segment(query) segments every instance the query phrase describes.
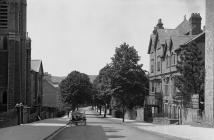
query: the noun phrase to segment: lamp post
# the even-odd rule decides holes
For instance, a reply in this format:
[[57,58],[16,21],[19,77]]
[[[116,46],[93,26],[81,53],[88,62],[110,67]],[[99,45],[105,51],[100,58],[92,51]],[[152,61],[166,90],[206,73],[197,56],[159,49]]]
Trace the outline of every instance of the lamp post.
[[17,121],[18,126],[19,125],[23,123],[23,104],[21,103],[17,103],[15,106],[17,113],[18,120]]

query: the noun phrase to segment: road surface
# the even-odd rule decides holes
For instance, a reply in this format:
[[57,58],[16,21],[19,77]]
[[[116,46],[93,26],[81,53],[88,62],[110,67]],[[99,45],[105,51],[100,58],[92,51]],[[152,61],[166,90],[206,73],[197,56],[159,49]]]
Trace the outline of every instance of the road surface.
[[87,125],[85,126],[69,126],[55,136],[52,140],[178,140],[178,138],[173,137],[154,133],[138,129],[131,125],[132,124],[123,123],[119,120],[114,120],[106,118],[102,118],[101,116],[96,115],[96,113],[87,108],[86,115],[87,113]]

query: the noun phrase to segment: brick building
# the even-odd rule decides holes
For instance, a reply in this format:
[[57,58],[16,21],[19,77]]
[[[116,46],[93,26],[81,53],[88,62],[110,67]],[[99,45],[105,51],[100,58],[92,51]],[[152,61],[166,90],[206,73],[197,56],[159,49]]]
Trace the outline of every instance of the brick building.
[[31,41],[27,34],[26,27],[26,10],[27,4],[26,0],[0,0],[0,67],[0,103],[1,111],[6,111],[14,108],[15,104],[21,102],[25,105],[30,103],[28,101],[30,94],[30,71],[31,49]]
[[179,59],[180,52],[178,51],[181,45],[186,46],[190,43],[194,41],[201,48],[204,57],[205,33],[201,29],[201,21],[202,19],[199,13],[193,13],[188,21],[185,16],[183,21],[174,29],[165,29],[160,18],[158,23],[155,27],[150,37],[148,52],[150,56],[150,75],[149,73],[150,85],[149,96],[147,97],[146,104],[147,113],[150,112],[150,117],[161,116],[167,117],[173,119],[181,119],[182,115],[181,106],[181,100],[174,98],[177,92],[179,92],[175,86],[174,78],[178,73],[176,69],[177,62]]

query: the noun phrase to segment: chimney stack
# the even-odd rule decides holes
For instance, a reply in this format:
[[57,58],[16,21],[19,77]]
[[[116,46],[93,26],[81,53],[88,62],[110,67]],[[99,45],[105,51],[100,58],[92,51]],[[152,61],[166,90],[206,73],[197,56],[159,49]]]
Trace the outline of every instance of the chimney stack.
[[201,23],[202,17],[201,19],[200,13],[192,13],[190,19],[189,18],[190,28],[190,34],[192,35],[196,35],[202,32],[201,27]]

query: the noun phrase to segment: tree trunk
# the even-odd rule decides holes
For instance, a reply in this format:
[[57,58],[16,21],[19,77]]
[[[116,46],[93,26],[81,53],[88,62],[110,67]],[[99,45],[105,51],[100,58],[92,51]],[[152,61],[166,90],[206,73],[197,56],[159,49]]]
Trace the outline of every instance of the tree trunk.
[[122,120],[123,118],[122,122],[124,122],[125,114],[125,107],[123,105],[122,109],[123,107],[122,112],[122,118],[123,116]]
[[100,104],[100,114],[101,116],[102,107]]
[[106,118],[107,108],[107,104],[105,104],[104,117],[105,118]]

